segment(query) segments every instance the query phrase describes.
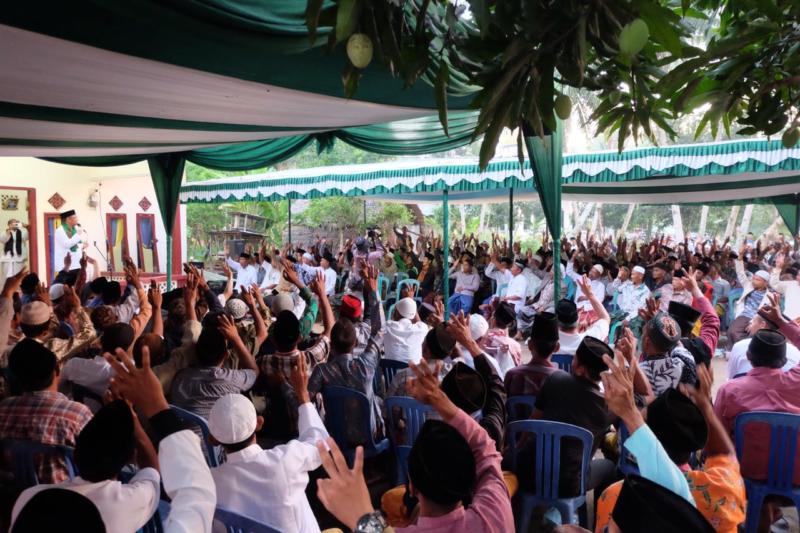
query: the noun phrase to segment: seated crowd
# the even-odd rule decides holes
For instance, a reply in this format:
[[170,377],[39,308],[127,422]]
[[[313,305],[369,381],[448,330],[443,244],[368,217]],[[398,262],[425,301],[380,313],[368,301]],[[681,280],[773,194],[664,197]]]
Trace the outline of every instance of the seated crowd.
[[[7,279],[0,295],[2,398],[0,402],[0,477],[3,531],[134,531],[156,521],[163,531],[212,532],[230,512],[281,532],[314,532],[333,527],[362,532],[530,531],[711,531],[736,532],[746,521],[763,532],[782,519],[783,493],[748,503],[744,479],[767,480],[771,462],[770,428],[746,426],[741,465],[734,445],[738,416],[762,410],[800,416],[800,252],[782,238],[766,248],[748,238],[737,252],[725,243],[656,238],[644,243],[578,237],[524,252],[494,236],[491,244],[464,235],[448,251],[434,234],[416,236],[403,227],[383,242],[376,230],[345,243],[340,251],[321,239],[308,246],[261,247],[224,260],[227,284],[217,292],[198,268],[186,264],[183,287],[162,293],[154,283],[146,288],[133,261],[126,259],[124,280],[87,279],[87,259],[71,274],[69,262],[48,287],[25,270]],[[712,399],[712,358],[729,348],[728,377]],[[729,345],[718,347],[722,330]]]

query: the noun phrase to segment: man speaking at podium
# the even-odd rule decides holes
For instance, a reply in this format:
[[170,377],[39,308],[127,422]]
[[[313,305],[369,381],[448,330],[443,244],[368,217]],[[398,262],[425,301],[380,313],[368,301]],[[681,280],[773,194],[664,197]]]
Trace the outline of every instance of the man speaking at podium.
[[[59,282],[71,284],[75,281],[80,270],[80,261],[84,250],[88,245],[88,236],[78,222],[78,218],[74,210],[69,210],[60,214],[61,224],[55,231],[53,264],[55,275]],[[65,259],[68,255],[70,259],[67,271],[63,272],[65,267]]]

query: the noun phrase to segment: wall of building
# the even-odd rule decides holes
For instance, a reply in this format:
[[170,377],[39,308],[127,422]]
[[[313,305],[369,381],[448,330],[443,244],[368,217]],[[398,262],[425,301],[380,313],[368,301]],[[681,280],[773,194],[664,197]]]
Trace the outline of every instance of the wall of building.
[[[148,167],[145,162],[117,167],[83,167],[53,163],[33,158],[2,157],[0,161],[0,189],[8,187],[27,187],[35,189],[35,210],[38,264],[32,267],[43,277],[46,271],[45,234],[45,214],[62,212],[73,208],[77,212],[81,226],[87,230],[91,241],[86,253],[96,259],[101,269],[106,270],[106,214],[111,213],[125,214],[128,249],[136,261],[137,240],[136,213],[155,214],[159,265],[162,272],[166,270],[166,232],[159,213],[155,192],[151,181]],[[13,216],[13,212],[0,209],[0,231],[5,229],[7,220]],[[90,207],[89,200],[94,192],[98,193],[98,204]],[[20,190],[20,210],[25,208],[25,194]],[[181,250],[185,250],[182,241],[185,237],[185,227],[180,233]],[[111,204],[115,196],[121,202],[116,210]],[[59,204],[53,196],[57,193],[63,200],[63,206]],[[181,222],[185,221],[185,208],[181,207]],[[187,259],[175,257],[175,262],[179,264]]]

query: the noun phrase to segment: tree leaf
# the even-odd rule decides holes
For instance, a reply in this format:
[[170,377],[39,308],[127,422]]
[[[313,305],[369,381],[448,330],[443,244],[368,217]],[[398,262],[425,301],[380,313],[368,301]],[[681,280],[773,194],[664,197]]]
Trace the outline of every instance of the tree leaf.
[[335,33],[336,41],[341,42],[345,41],[356,29],[361,8],[361,4],[359,0],[340,0],[338,6]]
[[313,45],[316,39],[316,35],[319,22],[320,13],[321,13],[324,0],[308,0],[305,14],[306,20],[306,25],[309,31],[309,36],[311,44]]
[[447,113],[448,113],[447,100],[447,89],[449,82],[449,67],[447,61],[441,56],[440,63],[435,85],[436,101],[439,119],[445,135],[449,137]]

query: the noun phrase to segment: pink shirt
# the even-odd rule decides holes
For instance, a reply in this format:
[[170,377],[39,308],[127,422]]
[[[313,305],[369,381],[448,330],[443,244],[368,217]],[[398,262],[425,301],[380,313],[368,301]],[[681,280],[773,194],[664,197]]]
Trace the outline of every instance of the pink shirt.
[[416,525],[396,529],[397,533],[406,532],[428,532],[432,533],[467,532],[473,531],[506,533],[514,530],[514,521],[509,493],[504,482],[501,467],[501,455],[496,450],[494,442],[482,427],[463,411],[459,410],[457,414],[448,422],[464,437],[471,449],[475,458],[477,479],[476,488],[472,503],[466,508],[460,507],[443,516],[435,517],[419,517]]
[[705,298],[695,298],[692,302],[692,307],[703,314],[700,316],[701,326],[699,337],[707,347],[712,358],[714,357],[720,333],[720,320],[714,308],[709,300]]
[[[742,413],[757,411],[767,411],[800,414],[800,364],[785,373],[781,368],[774,369],[762,367],[753,368],[745,376],[726,382],[718,391],[714,407],[715,412],[731,435],[733,435],[736,416]],[[745,452],[742,457],[741,471],[744,477],[759,479],[765,479],[769,457],[769,430],[756,424],[747,425],[745,433]],[[781,331],[789,338],[791,336],[800,337],[800,330],[795,324],[789,324],[787,328],[781,327]],[[794,479],[800,481],[800,460],[795,470]]]

